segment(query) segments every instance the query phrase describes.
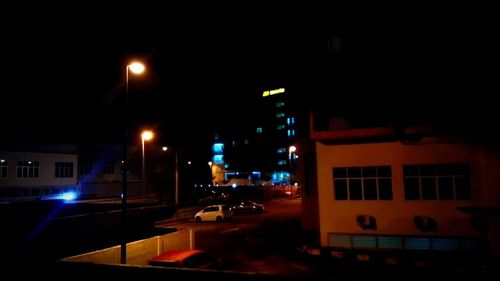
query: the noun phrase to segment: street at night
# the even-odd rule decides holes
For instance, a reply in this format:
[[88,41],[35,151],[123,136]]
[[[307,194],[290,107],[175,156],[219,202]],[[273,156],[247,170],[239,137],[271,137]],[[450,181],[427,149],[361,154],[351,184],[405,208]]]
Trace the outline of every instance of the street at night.
[[497,82],[498,49],[495,8],[467,4],[407,6],[341,8],[333,4],[317,5],[271,3],[237,6],[215,3],[181,5],[136,3],[121,6],[94,3],[58,5],[42,2],[38,4],[7,4],[0,20],[3,28],[1,49],[3,71],[1,77],[0,175],[0,264],[17,279],[34,272],[44,279],[55,280],[70,275],[89,280],[112,274],[112,279],[225,280],[263,281],[324,280],[481,280],[500,266],[500,139],[498,135]]

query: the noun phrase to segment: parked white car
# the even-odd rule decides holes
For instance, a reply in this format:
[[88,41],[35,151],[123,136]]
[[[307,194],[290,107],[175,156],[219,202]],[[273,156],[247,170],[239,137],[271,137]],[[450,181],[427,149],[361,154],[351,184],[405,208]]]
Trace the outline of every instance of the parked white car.
[[232,217],[233,213],[233,211],[229,205],[224,205],[221,204],[217,205],[213,205],[206,207],[202,210],[196,213],[195,216],[195,222],[210,221],[215,221],[220,222],[224,220],[226,220]]

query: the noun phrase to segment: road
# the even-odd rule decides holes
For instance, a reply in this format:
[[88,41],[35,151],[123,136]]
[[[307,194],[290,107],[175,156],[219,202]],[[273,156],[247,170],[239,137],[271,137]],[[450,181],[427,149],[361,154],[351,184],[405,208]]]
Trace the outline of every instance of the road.
[[237,214],[229,221],[220,223],[212,222],[195,223],[193,218],[186,223],[158,225],[158,227],[170,228],[174,227],[178,229],[191,228],[195,231],[195,247],[209,252],[220,258],[224,269],[233,271],[256,272],[270,274],[301,276],[308,276],[312,277],[321,275],[321,269],[314,265],[310,258],[305,257],[296,250],[306,243],[306,238],[301,229],[301,201],[296,199],[292,200],[288,199],[269,202],[265,204],[265,212],[261,214]]
[[351,259],[335,259],[324,256],[307,256],[298,250],[312,240],[301,228],[301,201],[297,199],[285,199],[264,203],[266,211],[262,214],[236,215],[229,221],[220,223],[212,222],[195,223],[193,218],[184,223],[159,225],[160,227],[181,229],[192,228],[195,233],[195,248],[207,251],[221,258],[223,269],[231,271],[252,272],[284,276],[293,279],[292,277],[304,278],[308,280],[371,280],[375,278],[384,278],[384,280],[421,280],[433,276],[437,278],[456,280],[484,280],[487,271],[483,269],[479,270],[473,269],[469,272],[463,272],[456,268],[422,267],[412,264],[403,263],[399,265],[383,264],[379,262],[356,262]]

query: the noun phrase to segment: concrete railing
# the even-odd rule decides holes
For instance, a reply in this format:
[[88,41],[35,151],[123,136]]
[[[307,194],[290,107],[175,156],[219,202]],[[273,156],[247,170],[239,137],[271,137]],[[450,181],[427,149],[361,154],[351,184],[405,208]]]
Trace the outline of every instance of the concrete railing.
[[[194,249],[194,238],[192,228],[184,230],[144,239],[127,243],[127,264],[132,265],[147,265],[148,260],[156,256],[165,251],[179,249]],[[60,261],[66,262],[87,262],[103,264],[120,264],[120,245],[108,248],[91,252],[65,258]]]

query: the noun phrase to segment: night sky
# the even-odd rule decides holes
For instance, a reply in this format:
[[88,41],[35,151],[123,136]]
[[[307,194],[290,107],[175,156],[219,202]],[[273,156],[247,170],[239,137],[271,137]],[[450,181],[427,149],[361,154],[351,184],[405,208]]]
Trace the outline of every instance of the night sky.
[[[398,114],[417,113],[434,117],[471,115],[471,108],[480,108],[482,119],[493,119],[491,93],[499,93],[489,85],[498,61],[492,18],[464,9],[458,12],[447,10],[417,12],[404,9],[399,13],[351,12],[348,16],[340,9],[331,9],[329,13],[297,9],[292,13],[281,9],[237,7],[219,10],[215,7],[199,7],[195,10],[169,6],[159,7],[134,5],[127,7],[70,6],[66,7],[34,7],[29,11],[12,8],[10,16],[2,18],[2,44],[0,48],[4,69],[1,79],[2,89],[2,142],[48,142],[53,143],[96,142],[120,142],[123,131],[123,109],[125,66],[131,58],[143,59],[147,65],[147,73],[139,78],[130,76],[129,107],[132,136],[141,127],[151,127],[159,132],[157,141],[165,143],[201,143],[212,138],[215,131],[229,131],[241,124],[250,124],[262,89],[286,86],[292,99],[300,102],[304,110],[315,107],[351,112],[370,118],[381,112]],[[340,38],[340,50],[334,47],[336,38]]]

